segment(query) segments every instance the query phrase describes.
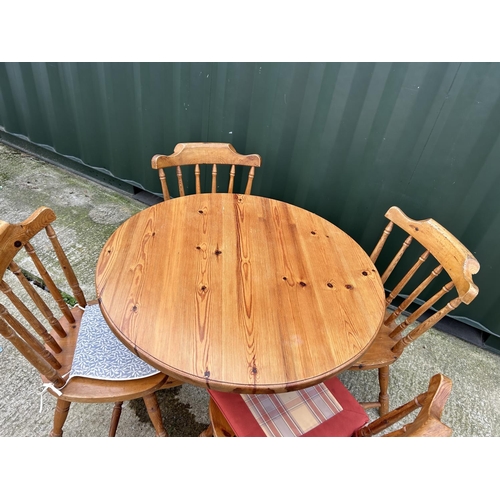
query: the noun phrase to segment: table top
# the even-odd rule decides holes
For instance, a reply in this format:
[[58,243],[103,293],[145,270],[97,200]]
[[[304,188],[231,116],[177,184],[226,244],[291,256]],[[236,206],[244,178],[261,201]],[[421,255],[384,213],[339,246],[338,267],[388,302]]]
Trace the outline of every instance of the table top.
[[384,291],[378,272],[368,256],[354,240],[330,222],[301,208],[279,201],[258,196],[218,193],[185,196],[157,204],[131,217],[116,230],[105,245],[98,260],[96,275],[96,288],[102,312],[110,327],[122,342],[143,359],[167,374],[189,383],[210,389],[248,393],[262,393],[294,391],[316,384],[345,370],[369,348],[382,322],[385,308]]

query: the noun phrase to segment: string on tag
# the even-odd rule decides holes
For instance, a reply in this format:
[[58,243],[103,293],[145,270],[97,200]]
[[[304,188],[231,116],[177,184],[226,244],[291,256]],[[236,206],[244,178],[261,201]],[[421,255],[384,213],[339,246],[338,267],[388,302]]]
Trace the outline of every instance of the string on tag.
[[[63,395],[60,389],[63,389],[68,382],[68,380],[66,380],[66,382],[63,387],[59,389],[54,386],[53,383],[44,383],[42,386],[42,390],[40,393],[40,406],[39,413],[41,413],[43,408],[43,396],[47,391],[49,388],[59,396],[59,397]],[[69,372],[62,376],[64,378],[69,375]]]
[[58,389],[51,383],[45,383],[41,392],[40,393],[40,406],[39,413],[41,413],[43,408],[43,396],[44,394],[49,388],[53,390],[58,396],[62,396],[62,392]]

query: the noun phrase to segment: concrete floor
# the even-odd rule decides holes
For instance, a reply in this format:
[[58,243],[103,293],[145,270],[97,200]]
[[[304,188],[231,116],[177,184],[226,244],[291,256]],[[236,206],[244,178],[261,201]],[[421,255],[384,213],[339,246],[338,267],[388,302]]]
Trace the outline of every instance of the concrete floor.
[[[37,208],[43,205],[53,208],[58,218],[53,224],[74,268],[87,299],[95,299],[94,270],[101,249],[107,239],[119,224],[147,206],[130,197],[51,165],[0,143],[0,219],[14,223],[22,221]],[[431,376],[439,372],[451,377],[454,387],[442,420],[454,430],[454,436],[500,436],[500,356],[438,330],[433,329],[412,344],[391,368],[390,383],[391,409],[406,402],[425,390]],[[43,397],[43,410],[39,412],[42,386],[37,373],[6,340],[0,337],[0,436],[45,436],[50,432],[55,399],[47,393]],[[170,436],[197,436],[208,425],[207,394],[203,389],[185,385],[174,389],[159,391],[158,395],[165,426]],[[65,426],[65,436],[106,436],[113,404],[73,404]],[[154,436],[154,431],[141,400],[125,403],[116,436]],[[342,373],[340,378],[358,400],[365,400],[377,393],[377,373],[369,371]],[[370,417],[376,418],[376,410],[369,410]]]

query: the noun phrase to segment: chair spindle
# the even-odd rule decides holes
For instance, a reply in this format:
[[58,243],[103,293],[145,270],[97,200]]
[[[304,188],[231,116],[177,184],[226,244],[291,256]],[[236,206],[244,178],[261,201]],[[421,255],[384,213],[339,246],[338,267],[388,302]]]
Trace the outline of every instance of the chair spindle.
[[234,185],[235,172],[236,170],[234,163],[231,167],[230,172],[230,177],[228,189],[228,193],[233,193]]
[[386,284],[385,283],[400,260],[403,255],[406,251],[410,245],[413,239],[411,236],[408,236],[403,243],[401,248],[395,256],[381,277],[382,284]]
[[[426,320],[421,323],[405,336],[398,341],[392,350],[396,355],[400,355],[403,351],[405,347],[418,338],[430,328],[436,324],[440,319],[456,308],[461,304],[461,299],[457,297],[446,304],[446,306],[439,310]],[[441,296],[445,294],[442,292]]]
[[430,253],[427,249],[419,258],[417,261],[399,283],[391,292],[386,299],[386,306],[389,306],[393,301],[396,296],[401,292],[404,287],[413,276],[420,267],[427,259]]
[[60,353],[61,349],[59,345],[55,340],[48,332],[41,322],[36,317],[25,305],[6,283],[5,281],[0,281],[0,289],[9,299],[34,330],[55,353]]
[[4,320],[33,350],[44,359],[55,369],[61,368],[60,363],[55,358],[52,353],[45,349],[38,339],[33,336],[17,319],[12,316],[4,306],[0,303],[0,314]]
[[61,312],[68,321],[73,324],[75,320],[68,306],[64,300],[59,290],[55,284],[36,253],[32,245],[28,241],[24,247],[27,252],[30,256],[41,277],[46,285],[57,304]]
[[201,194],[200,175],[200,168],[199,164],[196,164],[195,167],[195,180],[196,190],[196,194]]
[[251,167],[249,172],[247,184],[245,191],[245,194],[248,195],[251,193],[251,190],[255,173],[255,167]]
[[216,193],[216,184],[217,184],[216,180],[217,176],[217,165],[214,163],[212,167],[212,180],[211,191],[212,193]]
[[357,431],[356,435],[359,437],[371,437],[381,432],[404,418],[422,405],[425,400],[427,393],[423,393],[416,397],[414,400],[410,401],[397,409],[389,414],[389,417],[386,415],[380,418]]
[[176,169],[178,184],[179,192],[179,196],[185,196],[184,186],[182,176],[181,166],[177,166]]
[[60,388],[65,385],[65,381],[61,375],[27,343],[17,335],[15,331],[0,317],[0,334],[12,343],[31,364],[42,374],[53,383],[56,388]]
[[389,222],[385,228],[381,237],[369,258],[375,263],[383,248],[388,237],[391,232],[394,225],[393,221]]
[[54,330],[61,338],[66,337],[67,333],[59,322],[54,316],[51,310],[31,285],[22,272],[18,265],[13,261],[9,264],[9,268],[17,278],[23,287]]
[[430,273],[428,277],[421,282],[413,291],[396,309],[385,321],[384,324],[388,325],[390,324],[399,317],[401,313],[407,309],[413,302],[441,272],[444,268],[440,265]]
[[80,306],[84,308],[86,307],[87,303],[71,265],[64,251],[61,246],[56,234],[51,225],[47,225],[45,229],[48,237],[51,242],[59,262],[75,298]]
[[159,176],[162,189],[163,197],[164,195],[164,200],[168,200],[171,198],[169,192],[168,187],[166,181],[166,177],[163,169],[159,169]]

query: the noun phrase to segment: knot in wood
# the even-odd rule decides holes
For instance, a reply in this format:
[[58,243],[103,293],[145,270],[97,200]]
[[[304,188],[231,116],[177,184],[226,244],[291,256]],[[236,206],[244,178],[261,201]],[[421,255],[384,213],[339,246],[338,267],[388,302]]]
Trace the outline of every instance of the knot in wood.
[[350,284],[346,284],[345,287],[346,289],[350,289],[348,290],[355,288]]
[[17,248],[21,247],[22,245],[21,241],[18,240],[14,242],[14,246]]

